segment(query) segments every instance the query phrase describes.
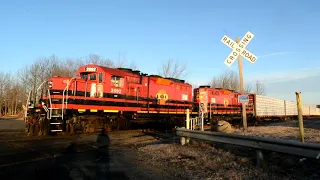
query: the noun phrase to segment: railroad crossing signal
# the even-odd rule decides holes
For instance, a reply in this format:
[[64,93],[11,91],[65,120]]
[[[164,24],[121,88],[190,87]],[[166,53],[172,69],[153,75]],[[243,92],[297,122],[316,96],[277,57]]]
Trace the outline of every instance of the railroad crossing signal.
[[[245,49],[246,47],[254,37],[254,36],[255,35],[248,31],[245,35],[241,40],[237,37],[236,42],[232,40],[232,39],[225,35],[223,37],[220,41],[232,49],[232,51],[223,63],[229,67],[231,67],[234,62],[238,58],[239,75],[240,79],[240,87],[242,95],[245,95],[244,88],[244,84],[242,66],[242,56],[252,63],[255,63],[258,58],[253,54],[249,51]],[[246,111],[246,107],[245,103],[242,103],[242,111],[243,125],[243,129],[246,134],[247,131],[247,122]]]
[[254,54],[249,51],[245,49],[246,47],[253,38],[254,36],[255,35],[248,31],[239,43],[237,43],[227,36],[225,34],[221,40],[222,44],[223,43],[232,49],[232,51],[229,55],[224,62],[228,67],[231,67],[234,62],[237,58],[238,56],[242,56],[252,63],[255,63],[258,58]]

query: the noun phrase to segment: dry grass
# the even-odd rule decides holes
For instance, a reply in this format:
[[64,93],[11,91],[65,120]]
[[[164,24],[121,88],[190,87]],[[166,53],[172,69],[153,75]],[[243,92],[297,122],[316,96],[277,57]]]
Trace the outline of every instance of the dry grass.
[[163,172],[163,179],[215,179],[317,179],[320,177],[320,173],[316,168],[320,164],[309,164],[299,163],[299,158],[288,156],[284,156],[277,153],[266,153],[268,156],[264,165],[260,168],[256,167],[255,153],[256,152],[245,148],[241,148],[233,146],[226,146],[222,149],[216,148],[208,144],[197,142],[193,142],[188,145],[184,146],[177,144],[162,144],[148,145],[138,149],[138,158],[140,161],[140,165],[153,171]]
[[138,149],[140,153],[139,157],[142,165],[153,170],[156,169],[163,172],[165,174],[174,179],[251,179],[290,179],[290,177],[276,173],[277,170],[257,168],[253,159],[246,157],[236,155],[228,151],[220,149],[217,149],[207,144],[194,142],[190,145],[182,146],[178,144],[165,144],[149,145]]
[[[288,122],[274,123],[267,126],[256,126],[248,127],[248,131],[247,135],[263,137],[279,138],[286,139],[290,139],[299,141],[300,137],[298,124],[297,120],[293,122]],[[305,141],[308,142],[320,143],[320,120],[318,119],[315,119],[311,120],[305,120],[304,123]],[[237,134],[242,134],[242,130],[240,129],[236,129],[235,132]]]

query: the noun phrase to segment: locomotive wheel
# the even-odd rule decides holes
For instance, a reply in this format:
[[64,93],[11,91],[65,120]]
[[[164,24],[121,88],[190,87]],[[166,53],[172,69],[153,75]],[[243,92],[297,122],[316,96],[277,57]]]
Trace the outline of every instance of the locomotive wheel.
[[128,120],[122,116],[123,117],[119,116],[121,117],[116,117],[114,123],[114,129],[119,130],[117,131],[124,129],[128,129],[129,125],[128,127],[129,123],[128,125]]
[[38,123],[39,129],[38,136],[42,136],[43,134],[43,127],[44,123],[43,122],[43,118],[40,118],[39,121],[39,125]]
[[71,123],[67,123],[66,126],[66,134],[67,132],[69,136],[70,134],[70,136],[74,134],[74,125]]
[[29,130],[27,136],[33,136],[34,134],[35,124],[29,124]]

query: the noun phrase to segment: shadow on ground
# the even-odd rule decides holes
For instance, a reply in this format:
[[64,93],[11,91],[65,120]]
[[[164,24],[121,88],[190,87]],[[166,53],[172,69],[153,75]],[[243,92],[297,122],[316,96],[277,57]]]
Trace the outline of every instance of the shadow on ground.
[[[124,171],[119,171],[113,170],[110,167],[113,158],[110,156],[109,151],[110,138],[103,130],[97,137],[95,142],[89,145],[87,144],[81,144],[74,140],[66,146],[62,147],[54,147],[55,141],[59,141],[53,139],[48,141],[53,148],[40,150],[32,153],[27,152],[28,149],[36,149],[36,144],[25,145],[21,150],[25,151],[24,153],[13,154],[16,158],[18,154],[25,157],[17,159],[14,163],[11,157],[7,157],[7,161],[2,161],[0,165],[10,164],[12,165],[0,168],[0,179],[24,179],[22,180],[30,179],[34,180],[41,179],[115,179],[129,179],[126,175]],[[22,163],[21,162],[44,157],[44,159],[33,162]],[[49,147],[50,145],[44,143],[45,146]],[[19,161],[20,163],[14,164]]]

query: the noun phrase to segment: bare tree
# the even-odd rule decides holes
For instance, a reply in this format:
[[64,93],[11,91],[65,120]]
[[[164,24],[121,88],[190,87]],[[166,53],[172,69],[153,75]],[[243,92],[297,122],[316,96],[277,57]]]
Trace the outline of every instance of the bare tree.
[[6,97],[5,99],[6,94],[7,90],[6,92],[6,88],[8,81],[8,74],[6,73],[0,72],[0,118],[3,115],[5,115],[6,103]]
[[129,68],[133,70],[137,70],[137,66],[134,61],[132,61],[129,67]]
[[86,64],[96,64],[101,66],[112,67],[114,66],[114,64],[112,60],[103,58],[101,56],[94,54],[89,54],[89,55],[86,59],[86,61],[85,59]]
[[70,75],[68,76],[72,77],[75,76],[76,72],[78,71],[80,67],[86,64],[87,63],[83,62],[85,61],[79,58],[68,58],[64,61],[63,65],[64,63],[64,66],[68,67],[69,71],[70,71]]
[[[238,75],[235,71],[229,70],[227,70],[218,76],[214,77],[210,83],[211,87],[216,88],[223,88],[238,91],[239,93],[240,89],[240,81]],[[254,88],[253,87],[252,85],[248,83],[248,84],[245,85],[245,93],[249,94],[252,93],[258,94],[260,95],[264,94],[265,88],[265,86],[261,83],[258,81],[257,81]]]
[[236,72],[231,70],[228,70],[222,73],[222,74],[218,76],[213,78],[210,83],[211,87],[216,88],[223,88],[238,91],[240,90],[240,87],[239,78]]
[[159,75],[168,78],[174,78],[181,79],[186,77],[187,73],[187,68],[186,64],[181,64],[177,61],[178,62],[175,62],[171,59],[168,60],[164,62],[163,63],[161,67],[158,71]]
[[122,55],[119,53],[118,60],[114,63],[113,67],[116,68],[125,68],[123,67],[127,66],[127,60],[125,55],[120,56]]
[[260,81],[256,81],[255,92],[255,93],[259,95],[263,95],[265,92],[265,88],[264,83],[263,85]]
[[252,92],[252,85],[250,84],[246,84],[245,87],[245,93],[247,94],[251,94]]

